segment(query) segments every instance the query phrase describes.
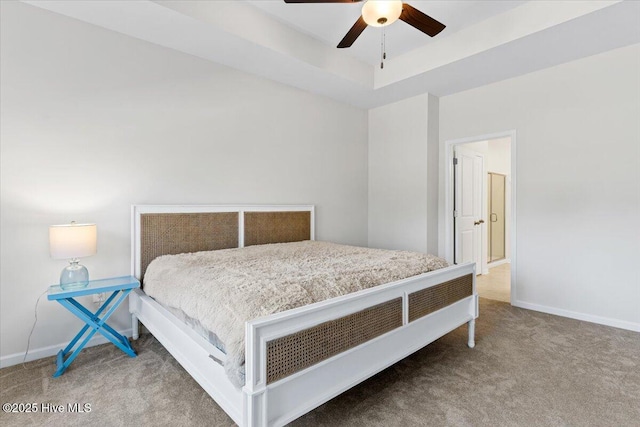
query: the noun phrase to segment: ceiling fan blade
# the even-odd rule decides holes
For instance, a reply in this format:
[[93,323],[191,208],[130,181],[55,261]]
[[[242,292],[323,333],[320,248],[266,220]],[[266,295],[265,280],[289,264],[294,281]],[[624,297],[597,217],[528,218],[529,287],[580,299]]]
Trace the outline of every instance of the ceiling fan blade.
[[351,3],[360,2],[363,0],[284,0],[286,4],[287,3]]
[[438,21],[418,10],[406,3],[403,3],[403,9],[399,19],[405,22],[428,35],[433,37],[442,31],[446,26]]
[[340,42],[337,47],[340,48],[346,48],[350,47],[364,30],[367,26],[367,24],[361,15],[356,22]]

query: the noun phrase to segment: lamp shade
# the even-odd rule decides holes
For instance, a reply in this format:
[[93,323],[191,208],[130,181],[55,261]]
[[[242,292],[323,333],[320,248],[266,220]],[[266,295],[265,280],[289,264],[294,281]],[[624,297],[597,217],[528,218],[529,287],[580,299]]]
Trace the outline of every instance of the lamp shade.
[[97,228],[96,224],[78,224],[72,223],[63,225],[53,225],[49,227],[50,254],[53,259],[70,259],[91,256],[97,252]]
[[399,18],[402,12],[403,5],[401,0],[369,0],[363,5],[362,12],[362,17],[366,23],[370,26],[378,27],[391,24]]

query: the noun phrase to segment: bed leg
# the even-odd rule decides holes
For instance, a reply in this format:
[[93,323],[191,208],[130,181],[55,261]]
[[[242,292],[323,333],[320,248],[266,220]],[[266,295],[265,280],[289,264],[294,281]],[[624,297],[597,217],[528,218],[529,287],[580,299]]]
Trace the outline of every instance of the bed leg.
[[139,337],[139,324],[138,319],[135,314],[131,314],[132,328],[132,339],[136,341]]
[[475,319],[468,321],[468,347],[473,348],[475,347]]

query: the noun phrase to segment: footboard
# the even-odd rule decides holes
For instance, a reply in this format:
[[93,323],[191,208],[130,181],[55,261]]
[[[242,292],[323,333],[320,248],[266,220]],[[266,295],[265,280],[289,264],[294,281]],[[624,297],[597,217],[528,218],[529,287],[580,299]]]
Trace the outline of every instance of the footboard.
[[465,323],[469,323],[469,346],[473,348],[474,320],[478,314],[474,263],[439,270],[308,306],[248,322],[246,326],[246,383],[243,389],[244,397],[243,426],[284,425],[405,357]]

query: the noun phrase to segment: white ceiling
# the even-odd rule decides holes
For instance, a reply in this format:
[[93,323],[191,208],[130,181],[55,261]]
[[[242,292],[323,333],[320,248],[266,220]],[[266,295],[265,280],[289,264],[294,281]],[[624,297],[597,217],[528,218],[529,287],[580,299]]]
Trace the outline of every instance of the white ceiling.
[[[441,39],[460,30],[523,4],[525,0],[512,1],[500,0],[424,0],[416,1],[405,1],[426,14],[443,23],[447,26],[437,37],[433,39],[405,23],[399,21],[385,28],[386,35],[387,55],[389,59]],[[345,4],[336,3],[328,4],[287,4],[282,0],[271,1],[259,0],[248,0],[249,3],[284,23],[329,45],[335,47],[359,17],[364,2]],[[379,66],[380,60],[381,28],[368,28],[351,47],[345,51],[355,58],[374,66]]]
[[559,0],[509,1],[417,1],[409,0],[411,5],[447,25],[446,29],[433,39],[400,20],[386,29],[387,58],[384,69],[380,70],[380,29],[368,27],[350,49],[339,49],[335,47],[360,15],[361,4],[286,4],[281,0],[223,1],[151,0],[63,0],[51,1],[25,0],[24,2],[121,33],[235,68],[363,108],[370,108],[426,92],[443,96],[527,73],[616,48],[640,42],[640,1]]

